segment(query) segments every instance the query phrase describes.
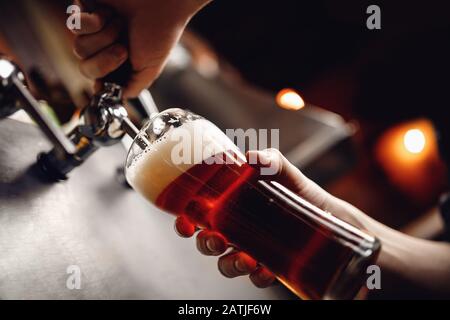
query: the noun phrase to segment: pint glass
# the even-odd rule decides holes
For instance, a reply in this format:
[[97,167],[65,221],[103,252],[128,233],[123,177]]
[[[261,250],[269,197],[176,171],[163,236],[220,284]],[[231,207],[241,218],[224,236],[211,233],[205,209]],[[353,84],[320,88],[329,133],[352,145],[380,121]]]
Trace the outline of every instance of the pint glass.
[[303,299],[352,299],[364,283],[367,266],[374,262],[380,247],[378,240],[355,227],[316,207],[276,182],[258,180],[259,171],[247,163],[243,154],[227,136],[213,124],[202,117],[181,109],[169,109],[152,116],[132,144],[126,162],[126,176],[131,186],[148,200],[164,211],[179,216],[183,216],[200,228],[216,231],[223,235],[230,245],[248,254],[270,270],[290,290]]

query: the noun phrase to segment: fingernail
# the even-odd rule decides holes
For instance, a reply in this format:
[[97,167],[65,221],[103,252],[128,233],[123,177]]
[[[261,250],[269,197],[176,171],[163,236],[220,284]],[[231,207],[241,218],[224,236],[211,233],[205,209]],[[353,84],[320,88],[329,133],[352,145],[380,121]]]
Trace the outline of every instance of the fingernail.
[[210,250],[212,252],[217,252],[221,249],[219,249],[219,245],[216,239],[212,238],[206,240],[206,245],[209,251]]
[[247,267],[243,260],[241,258],[237,258],[234,263],[235,268],[239,271],[241,272],[245,272],[247,271]]

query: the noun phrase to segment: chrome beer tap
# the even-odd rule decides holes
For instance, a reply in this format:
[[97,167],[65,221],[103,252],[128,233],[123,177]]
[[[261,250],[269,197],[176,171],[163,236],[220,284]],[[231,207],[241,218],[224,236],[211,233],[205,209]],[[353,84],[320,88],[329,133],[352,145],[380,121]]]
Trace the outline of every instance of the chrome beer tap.
[[[44,172],[46,177],[54,181],[67,180],[67,174],[82,163],[100,147],[113,145],[121,141],[126,133],[133,139],[138,135],[139,131],[130,120],[122,99],[122,87],[118,84],[105,80],[103,90],[93,96],[88,106],[84,108],[79,119],[79,124],[66,136],[62,130],[53,123],[51,119],[41,110],[39,103],[32,95],[25,84],[25,78],[19,68],[8,59],[0,57],[0,118],[5,118],[22,107],[39,126],[43,132],[54,146],[50,152],[39,154],[37,163],[40,169]],[[138,139],[139,144],[143,149],[147,145],[144,139]],[[116,79],[121,74],[115,74]]]
[[[133,139],[138,135],[139,131],[129,118],[122,99],[122,86],[105,81],[103,90],[94,95],[87,107],[81,113],[79,125],[70,133],[68,137],[76,147],[76,152],[72,155],[68,155],[62,158],[56,148],[48,153],[39,155],[38,160],[39,165],[48,176],[55,180],[65,180],[69,172],[82,163],[100,147],[113,145],[121,141],[121,140],[126,133]],[[140,140],[143,148],[145,149],[144,142]]]

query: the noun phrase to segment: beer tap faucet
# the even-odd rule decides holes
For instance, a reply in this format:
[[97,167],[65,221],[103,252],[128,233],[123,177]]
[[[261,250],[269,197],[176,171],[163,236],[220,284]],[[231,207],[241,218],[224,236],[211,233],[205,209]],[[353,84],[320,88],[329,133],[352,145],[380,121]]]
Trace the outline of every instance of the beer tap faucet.
[[[96,94],[86,108],[82,111],[79,124],[68,136],[76,147],[77,152],[72,155],[67,155],[62,160],[56,149],[53,150],[48,153],[39,155],[38,160],[39,165],[48,176],[55,180],[65,180],[68,173],[83,162],[100,147],[105,146],[110,146],[120,142],[124,135],[127,134],[133,139],[138,135],[139,131],[129,118],[127,111],[123,104],[122,95],[122,86],[105,81],[103,90]],[[145,142],[140,140],[140,145],[145,149]]]
[[84,109],[81,117],[82,121],[79,126],[79,130],[84,136],[93,140],[95,144],[102,146],[108,146],[116,143],[126,134],[133,138],[137,135],[139,131],[129,119],[127,111],[122,102],[122,88],[117,84],[106,82],[102,91],[94,96],[87,108]]
[[[38,165],[45,175],[53,181],[59,181],[67,179],[67,174],[82,163],[100,147],[113,145],[119,142],[126,133],[133,139],[138,135],[139,131],[130,120],[122,99],[122,87],[118,84],[105,80],[104,87],[100,92],[94,95],[87,107],[84,108],[79,119],[79,124],[66,136],[60,128],[55,125],[41,109],[39,103],[32,95],[25,85],[23,74],[17,66],[6,58],[0,57],[0,118],[5,118],[22,107],[39,126],[43,132],[54,146],[50,152],[39,154],[38,159]],[[138,139],[139,144],[143,149],[147,145],[144,139]],[[118,77],[119,73],[113,76]],[[118,71],[124,72],[124,69]]]

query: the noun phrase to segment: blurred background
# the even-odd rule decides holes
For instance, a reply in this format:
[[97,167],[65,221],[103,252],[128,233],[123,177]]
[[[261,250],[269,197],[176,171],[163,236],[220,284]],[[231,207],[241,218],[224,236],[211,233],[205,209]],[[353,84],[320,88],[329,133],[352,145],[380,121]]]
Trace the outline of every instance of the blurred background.
[[[448,1],[376,1],[381,8],[382,30],[368,30],[366,25],[368,1],[297,1],[291,0],[263,1],[217,0],[193,19],[179,46],[175,49],[163,74],[150,90],[159,109],[181,105],[207,117],[222,128],[280,128],[280,151],[333,194],[353,204],[382,223],[416,236],[431,239],[441,239],[443,224],[437,209],[438,199],[448,187],[447,170],[439,157],[432,120],[449,116],[448,90],[450,70],[450,25]],[[90,83],[80,75],[71,48],[71,34],[65,27],[66,9],[71,1],[17,1],[0,1],[0,52],[12,57],[25,70],[33,94],[45,103],[56,121],[64,127],[74,120],[92,93]],[[146,114],[130,104],[131,115],[136,123],[144,122]]]

